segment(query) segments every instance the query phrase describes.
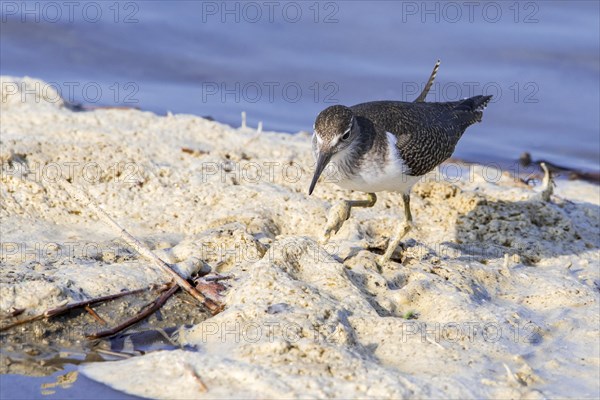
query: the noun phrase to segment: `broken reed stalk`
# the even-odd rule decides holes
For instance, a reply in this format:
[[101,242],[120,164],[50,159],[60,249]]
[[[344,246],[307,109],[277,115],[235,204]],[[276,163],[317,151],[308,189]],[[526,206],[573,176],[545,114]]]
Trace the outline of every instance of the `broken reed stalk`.
[[84,308],[97,322],[103,325],[107,325],[106,321],[96,313],[96,311],[92,309],[89,305],[86,305]]
[[180,287],[173,282],[168,290],[166,291],[158,298],[151,303],[145,306],[143,310],[135,316],[112,328],[85,336],[89,339],[97,339],[113,335],[131,326],[147,317],[162,307],[164,304]]
[[234,277],[231,275],[227,275],[223,276],[221,275],[217,275],[215,276],[211,276],[203,277],[202,279],[209,282],[216,281],[232,279]]
[[184,366],[185,370],[190,373],[190,374],[197,383],[201,392],[207,392],[208,390],[207,386],[204,383],[193,367],[189,364],[187,362]]
[[124,229],[93,201],[91,197],[82,190],[77,188],[69,182],[62,180],[61,183],[63,187],[69,194],[83,205],[87,206],[93,210],[101,220],[119,232],[119,236],[137,252],[141,255],[152,261],[162,270],[173,278],[179,286],[193,297],[202,303],[213,315],[221,311],[221,306],[198,291],[183,277],[168,264],[156,255],[146,246]]
[[63,314],[70,311],[78,308],[85,307],[102,302],[112,300],[129,295],[145,292],[153,287],[146,287],[148,288],[139,289],[131,291],[127,291],[115,294],[100,297],[83,301],[72,303],[46,310],[46,311],[41,314],[25,318],[2,327],[0,327],[0,332],[7,330],[16,326],[42,319],[46,319]]
[[555,184],[553,178],[552,173],[545,163],[541,161],[540,165],[544,172],[544,177],[542,183],[541,199],[546,202],[551,202],[551,197],[553,193],[553,189]]

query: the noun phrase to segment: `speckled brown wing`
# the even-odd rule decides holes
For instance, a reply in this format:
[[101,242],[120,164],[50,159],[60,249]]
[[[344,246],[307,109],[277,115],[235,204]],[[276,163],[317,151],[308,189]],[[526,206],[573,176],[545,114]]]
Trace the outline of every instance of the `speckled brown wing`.
[[364,103],[351,107],[354,114],[372,121],[376,135],[385,135],[386,131],[396,136],[398,152],[409,169],[410,175],[421,176],[431,171],[442,162],[451,156],[458,141],[468,126],[481,120],[482,108],[490,101],[491,96],[478,96],[457,102],[433,103],[414,103],[387,101]]

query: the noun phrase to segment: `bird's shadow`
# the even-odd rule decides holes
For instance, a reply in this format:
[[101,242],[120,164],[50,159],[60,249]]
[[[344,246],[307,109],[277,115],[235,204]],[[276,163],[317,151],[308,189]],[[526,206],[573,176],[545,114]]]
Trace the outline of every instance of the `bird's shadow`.
[[590,203],[578,203],[562,200],[556,203],[545,202],[537,199],[513,202],[500,200],[495,201],[485,200],[480,201],[469,211],[458,215],[456,223],[455,243],[443,243],[460,251],[463,258],[479,258],[486,260],[501,258],[506,254],[518,256],[523,264],[534,264],[545,258],[567,255],[575,255],[599,248],[600,207]]

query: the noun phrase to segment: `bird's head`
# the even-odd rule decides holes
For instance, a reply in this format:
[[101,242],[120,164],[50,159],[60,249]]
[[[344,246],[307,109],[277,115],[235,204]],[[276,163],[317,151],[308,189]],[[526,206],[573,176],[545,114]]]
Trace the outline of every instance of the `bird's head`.
[[313,149],[316,159],[316,166],[314,175],[309,188],[309,196],[313,191],[315,186],[321,174],[332,158],[334,156],[347,149],[358,134],[358,128],[355,117],[350,108],[340,105],[336,105],[327,108],[320,113],[317,117],[314,125],[313,144]]

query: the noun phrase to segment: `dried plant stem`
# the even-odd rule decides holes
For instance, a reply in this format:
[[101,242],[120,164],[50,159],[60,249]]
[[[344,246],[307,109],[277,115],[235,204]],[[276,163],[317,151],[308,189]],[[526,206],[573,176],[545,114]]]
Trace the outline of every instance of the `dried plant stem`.
[[42,319],[46,319],[66,313],[72,310],[115,299],[126,296],[144,292],[152,288],[146,288],[123,292],[74,303],[67,304],[62,306],[49,309],[41,314],[25,318],[2,327],[0,327],[0,332],[7,330],[16,326]]
[[216,275],[214,276],[210,276],[201,278],[204,279],[206,281],[215,281],[232,279],[234,277],[231,275],[226,275],[224,276],[220,275]]
[[549,202],[551,201],[551,197],[553,193],[553,189],[555,184],[553,178],[552,173],[545,163],[541,161],[540,165],[544,172],[544,177],[542,183],[542,188],[541,197],[543,201]]
[[120,238],[128,244],[137,252],[141,255],[152,261],[162,270],[173,278],[179,286],[208,308],[213,315],[221,311],[221,306],[198,291],[183,277],[169,265],[156,255],[146,246],[124,229],[93,201],[89,195],[66,181],[62,181],[62,185],[69,194],[83,205],[87,206],[95,212],[101,220],[119,232]]
[[103,325],[107,325],[106,321],[96,313],[96,311],[92,309],[89,305],[86,305],[84,308],[97,322]]
[[186,363],[185,366],[186,371],[190,374],[197,383],[201,392],[206,392],[209,390],[208,389],[200,377],[191,365]]
[[156,311],[180,288],[173,283],[172,283],[169,289],[164,292],[161,296],[151,303],[146,306],[140,313],[135,316],[112,328],[85,336],[89,339],[96,339],[111,336],[129,327],[142,320]]

